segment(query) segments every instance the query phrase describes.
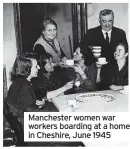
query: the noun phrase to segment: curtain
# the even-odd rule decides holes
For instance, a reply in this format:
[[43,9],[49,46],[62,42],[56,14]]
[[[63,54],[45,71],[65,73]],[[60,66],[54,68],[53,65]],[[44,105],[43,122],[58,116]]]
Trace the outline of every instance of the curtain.
[[3,68],[3,98],[4,100],[7,96],[7,80],[6,69],[6,65],[4,63]]
[[14,3],[13,5],[14,11],[14,20],[15,30],[16,42],[17,50],[17,54],[20,55],[22,54],[22,44],[21,35],[21,31],[20,16],[20,7],[18,3]]
[[87,3],[73,3],[72,6],[72,21],[73,37],[73,47],[74,47],[73,51],[75,51],[77,47],[78,47],[81,40],[83,39],[84,35],[85,34],[87,29],[88,29],[87,16]]
[[21,55],[27,52],[32,52],[33,50],[33,46],[38,37],[40,36],[41,32],[41,25],[43,20],[51,18],[51,10],[53,9],[53,5],[52,4],[44,3],[14,3],[13,5],[14,11],[14,15],[15,33],[16,37],[17,53],[19,55]]

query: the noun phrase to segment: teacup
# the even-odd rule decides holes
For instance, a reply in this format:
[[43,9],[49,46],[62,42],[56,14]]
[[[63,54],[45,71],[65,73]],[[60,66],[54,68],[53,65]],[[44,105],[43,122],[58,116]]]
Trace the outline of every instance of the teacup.
[[67,105],[70,106],[76,107],[77,105],[77,104],[76,100],[71,99],[67,101]]
[[106,58],[104,57],[100,57],[99,59],[98,57],[98,62],[101,64],[105,64],[106,62]]
[[74,60],[67,60],[66,63],[68,66],[73,66],[74,64]]
[[80,85],[80,81],[76,81],[75,84],[76,87],[79,87]]

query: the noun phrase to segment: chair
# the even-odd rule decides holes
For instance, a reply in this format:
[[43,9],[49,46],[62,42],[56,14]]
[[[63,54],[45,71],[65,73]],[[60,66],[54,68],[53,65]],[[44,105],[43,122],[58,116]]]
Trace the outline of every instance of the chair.
[[6,119],[10,125],[10,126],[14,131],[16,136],[16,140],[15,141],[16,146],[27,146],[25,142],[24,141],[24,134],[22,126],[22,124],[21,124],[19,119],[11,112],[10,108],[7,103],[5,99],[4,101],[4,104],[3,111],[6,118]]
[[10,110],[10,108],[7,103],[5,99],[4,103],[4,107],[3,110],[7,120],[9,123],[11,127],[14,131],[15,132],[16,138],[15,142],[16,146],[39,146],[43,147],[41,146],[48,147],[65,147],[70,146],[77,147],[75,146],[79,147],[78,146],[82,147],[85,145],[81,142],[24,142],[24,134],[23,130],[22,125],[20,122],[20,121]]

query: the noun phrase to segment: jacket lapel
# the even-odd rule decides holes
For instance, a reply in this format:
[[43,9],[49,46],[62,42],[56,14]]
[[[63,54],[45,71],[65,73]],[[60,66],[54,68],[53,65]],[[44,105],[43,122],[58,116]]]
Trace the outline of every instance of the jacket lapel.
[[101,43],[104,43],[105,41],[105,39],[101,29],[101,25],[99,28],[99,38],[101,41]]
[[115,42],[116,36],[115,38],[116,33],[115,35],[115,30],[113,26],[111,34],[111,38],[110,42],[111,44],[114,40]]

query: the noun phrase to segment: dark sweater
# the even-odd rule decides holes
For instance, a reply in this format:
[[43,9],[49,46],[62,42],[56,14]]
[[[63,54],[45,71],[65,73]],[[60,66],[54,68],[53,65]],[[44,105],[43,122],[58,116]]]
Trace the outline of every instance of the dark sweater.
[[104,89],[109,89],[109,86],[113,85],[117,85],[121,86],[128,85],[128,63],[125,64],[119,72],[119,70],[118,65],[116,61],[114,61],[110,63],[106,65],[105,64],[101,71],[101,88]]
[[17,77],[11,85],[8,92],[7,101],[10,106],[11,109],[14,114],[19,117],[23,117],[24,116],[24,112],[26,112],[31,109],[33,109],[30,111],[39,111],[38,106],[37,107],[35,103],[36,101],[36,97],[33,90],[32,86],[28,80],[24,77]]

